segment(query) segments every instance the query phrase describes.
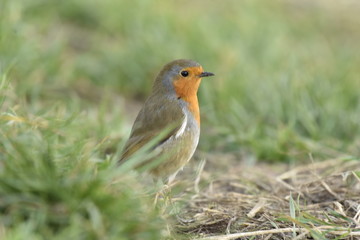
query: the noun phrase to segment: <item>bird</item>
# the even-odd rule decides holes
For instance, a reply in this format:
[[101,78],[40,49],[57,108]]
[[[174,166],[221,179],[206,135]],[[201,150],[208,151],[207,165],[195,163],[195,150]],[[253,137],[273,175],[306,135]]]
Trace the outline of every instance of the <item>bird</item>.
[[[194,60],[184,59],[179,59],[170,62],[163,67],[155,79],[150,96],[148,97],[133,124],[129,138],[126,143],[119,161],[121,163],[127,160],[140,149],[157,137],[161,136],[151,151],[155,152],[155,156],[145,162],[145,164],[155,161],[156,159],[163,158],[161,162],[149,170],[150,174],[154,177],[163,179],[168,177],[168,183],[172,182],[177,174],[192,157],[198,145],[200,133],[200,113],[197,94],[202,78],[207,77],[214,76],[213,73],[204,71],[201,65]],[[165,129],[169,129],[164,136],[160,135]]]

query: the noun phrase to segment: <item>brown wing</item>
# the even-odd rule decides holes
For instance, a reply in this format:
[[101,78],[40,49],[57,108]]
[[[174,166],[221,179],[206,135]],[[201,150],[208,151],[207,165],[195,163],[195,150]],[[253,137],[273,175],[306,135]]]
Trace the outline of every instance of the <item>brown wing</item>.
[[160,145],[176,133],[180,129],[183,122],[185,118],[185,116],[181,108],[176,101],[172,101],[168,99],[164,98],[162,99],[156,98],[157,101],[154,101],[154,97],[150,97],[145,103],[144,107],[142,109],[139,113],[134,123],[129,139],[125,145],[120,161],[121,162],[125,160],[142,147],[148,143],[156,137],[165,130],[168,129],[170,132],[160,139],[158,141],[155,147]]

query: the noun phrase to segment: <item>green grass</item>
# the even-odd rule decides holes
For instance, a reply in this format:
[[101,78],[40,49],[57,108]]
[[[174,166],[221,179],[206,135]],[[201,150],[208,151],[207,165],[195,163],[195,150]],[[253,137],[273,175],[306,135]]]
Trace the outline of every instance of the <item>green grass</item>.
[[0,225],[3,231],[0,232],[0,239],[130,239],[160,239],[163,235],[159,230],[159,226],[163,226],[164,222],[157,210],[153,208],[152,199],[148,193],[152,187],[145,188],[136,180],[137,174],[124,174],[123,168],[116,168],[115,161],[120,157],[117,153],[112,157],[104,155],[99,149],[104,140],[92,136],[102,133],[88,134],[91,124],[87,116],[58,117],[64,110],[59,111],[52,111],[52,116],[34,116],[20,117],[9,113],[2,115],[1,126],[0,156],[1,162],[0,185]]
[[[308,152],[319,158],[359,154],[360,77],[360,42],[358,4],[321,2],[261,1],[244,1],[230,0],[223,4],[206,1],[137,1],[93,0],[45,1],[3,0],[0,4],[0,196],[1,221],[0,228],[5,228],[2,238],[21,239],[25,236],[34,239],[76,236],[80,239],[121,239],[131,235],[138,239],[157,239],[164,228],[152,208],[138,208],[142,203],[140,195],[125,184],[111,185],[109,176],[117,175],[112,164],[129,132],[130,124],[126,106],[132,100],[143,102],[151,88],[152,80],[163,64],[177,58],[190,58],[199,61],[207,71],[216,72],[216,77],[204,80],[199,93],[202,113],[202,135],[199,148],[204,151],[243,153],[260,161],[308,161]],[[57,216],[58,203],[67,214]],[[135,215],[128,214],[123,210],[136,209]],[[133,183],[136,176],[123,177]],[[125,222],[129,222],[129,228],[118,226]]]

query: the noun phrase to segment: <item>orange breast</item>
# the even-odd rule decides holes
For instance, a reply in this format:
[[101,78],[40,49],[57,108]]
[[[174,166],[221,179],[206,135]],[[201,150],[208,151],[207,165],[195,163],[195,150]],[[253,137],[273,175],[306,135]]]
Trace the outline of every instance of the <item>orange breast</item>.
[[185,79],[179,78],[173,82],[176,94],[179,97],[188,103],[188,107],[190,112],[194,115],[194,116],[200,127],[200,114],[197,95],[197,91],[199,87],[201,79],[199,78],[193,77],[195,78]]
[[200,126],[200,114],[198,102],[197,96],[195,94],[195,96],[184,99],[189,104],[188,106],[190,111],[194,116],[195,120],[197,121],[199,126]]

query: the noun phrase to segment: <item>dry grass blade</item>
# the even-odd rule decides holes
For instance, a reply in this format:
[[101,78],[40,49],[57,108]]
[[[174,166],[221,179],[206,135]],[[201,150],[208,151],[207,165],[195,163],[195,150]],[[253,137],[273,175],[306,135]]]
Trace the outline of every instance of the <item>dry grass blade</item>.
[[237,239],[241,237],[246,237],[261,236],[273,234],[278,233],[294,232],[293,231],[299,232],[304,231],[304,229],[298,228],[285,228],[283,229],[279,229],[263,230],[251,232],[238,233],[234,234],[230,234],[226,235],[218,236],[211,237],[199,238],[199,240],[230,240]]
[[[281,229],[261,230],[259,231],[231,234],[219,236],[214,236],[210,237],[200,238],[197,240],[232,240],[237,239],[243,237],[248,237],[261,236],[279,233],[289,233],[294,231],[299,233],[303,232],[305,233],[309,232],[305,229],[301,228],[285,228]],[[340,235],[348,234],[348,236],[360,236],[360,232],[349,232],[349,231],[344,229],[344,230],[333,231],[329,231],[329,233],[333,233],[331,234],[342,236]],[[319,230],[327,230],[327,227],[320,227]]]

